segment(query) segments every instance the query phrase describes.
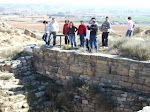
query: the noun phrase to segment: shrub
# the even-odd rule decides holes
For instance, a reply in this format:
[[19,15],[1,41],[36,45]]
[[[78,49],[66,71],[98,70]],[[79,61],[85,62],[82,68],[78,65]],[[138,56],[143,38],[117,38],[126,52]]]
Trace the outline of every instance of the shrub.
[[81,88],[85,83],[85,81],[81,79],[74,77],[68,81],[65,87],[65,90],[69,92],[73,92],[72,93],[76,92],[77,88]]
[[52,104],[51,104],[49,109],[53,112],[54,111],[60,111],[71,112],[75,112],[76,108],[76,105],[74,99],[74,94],[68,91],[66,91],[66,87],[63,87],[65,86],[57,83],[51,82],[53,83],[51,83],[47,86],[46,93],[46,94],[49,98],[51,102],[52,100]]
[[65,45],[64,44],[63,49],[68,50],[70,50],[74,48],[70,45]]
[[142,38],[133,38],[132,36],[132,39],[127,38],[123,37],[119,38],[121,37],[114,39],[111,38],[109,42],[109,49],[105,51],[107,53],[116,54],[118,55],[127,57],[140,60],[150,60],[150,49],[147,49],[150,47],[150,43],[149,39],[145,38],[144,39]]
[[111,95],[107,95],[104,93],[100,91],[100,88],[98,84],[89,84],[91,85],[87,85],[89,86],[87,92],[88,94],[89,92],[89,94],[92,98],[93,96],[96,102],[96,109],[99,111],[109,111],[113,109],[114,108],[113,101],[111,98]]
[[134,30],[133,35],[135,35],[140,33],[144,30],[139,27],[136,27]]
[[100,94],[99,86],[96,84],[91,84],[90,86],[89,84],[88,93],[91,94],[89,95],[93,97],[97,94]]

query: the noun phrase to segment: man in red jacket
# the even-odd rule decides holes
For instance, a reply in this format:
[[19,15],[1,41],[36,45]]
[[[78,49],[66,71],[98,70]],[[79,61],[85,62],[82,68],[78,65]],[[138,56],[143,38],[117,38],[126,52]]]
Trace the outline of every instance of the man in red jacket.
[[67,31],[69,27],[69,20],[65,20],[65,23],[63,27],[63,33],[65,36],[65,43],[66,45],[69,44],[69,39],[67,33]]
[[79,25],[78,30],[78,34],[80,37],[80,47],[84,47],[85,45],[85,38],[84,38],[86,35],[86,27],[83,21],[80,21],[81,24]]

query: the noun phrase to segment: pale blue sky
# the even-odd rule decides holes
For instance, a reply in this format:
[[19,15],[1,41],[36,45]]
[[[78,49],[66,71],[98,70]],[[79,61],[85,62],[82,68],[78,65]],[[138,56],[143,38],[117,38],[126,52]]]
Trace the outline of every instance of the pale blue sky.
[[126,6],[132,8],[138,8],[136,7],[143,8],[149,8],[149,0],[0,0],[0,4],[5,3],[25,3],[36,4],[40,4],[44,2],[46,4],[59,4],[57,5],[65,4],[70,5],[68,4],[77,5],[81,5],[79,6],[84,5],[86,6],[93,5],[91,6],[95,5],[96,7],[100,6],[98,7],[105,6]]

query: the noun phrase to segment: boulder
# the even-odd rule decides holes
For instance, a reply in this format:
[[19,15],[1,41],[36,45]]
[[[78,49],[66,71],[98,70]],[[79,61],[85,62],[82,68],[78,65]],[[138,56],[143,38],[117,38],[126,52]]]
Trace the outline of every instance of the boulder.
[[145,32],[146,36],[148,34],[150,34],[150,30],[146,30]]
[[31,32],[29,30],[25,29],[24,34],[30,36],[31,34]]
[[31,33],[31,37],[36,38],[36,35],[33,33]]

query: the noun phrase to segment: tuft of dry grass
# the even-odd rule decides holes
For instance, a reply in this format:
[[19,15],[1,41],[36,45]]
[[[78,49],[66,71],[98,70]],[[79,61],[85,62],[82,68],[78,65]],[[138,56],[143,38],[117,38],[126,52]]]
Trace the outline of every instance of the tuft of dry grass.
[[115,54],[123,56],[128,57],[135,59],[142,60],[150,60],[150,48],[149,50],[150,45],[150,41],[148,40],[146,39],[148,38],[132,38],[120,37],[122,38],[118,38],[114,40],[115,39],[111,39],[109,42],[110,45],[108,51],[104,51],[108,53]]
[[64,45],[63,48],[65,50],[72,50],[74,48],[70,45]]

